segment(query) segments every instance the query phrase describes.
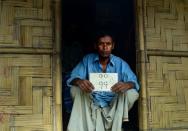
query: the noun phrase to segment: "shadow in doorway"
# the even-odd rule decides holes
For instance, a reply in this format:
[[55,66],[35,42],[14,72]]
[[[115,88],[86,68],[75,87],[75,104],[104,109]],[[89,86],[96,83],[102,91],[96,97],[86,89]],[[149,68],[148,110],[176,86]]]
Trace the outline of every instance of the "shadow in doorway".
[[[77,63],[81,60],[84,55],[93,51],[93,41],[96,30],[101,29],[108,30],[114,33],[116,44],[114,49],[113,54],[120,57],[125,60],[129,64],[133,71],[135,71],[136,65],[136,59],[135,36],[135,28],[134,9],[134,5],[133,0],[63,0],[62,3],[62,67],[63,85],[63,105],[67,104],[64,100],[67,94],[65,94],[66,86],[65,82],[70,72]],[[123,128],[127,131],[138,131],[138,103],[136,102],[133,107],[129,113],[130,117],[130,121],[122,124]],[[66,129],[70,115],[71,114],[67,112],[65,107],[63,107],[63,126],[65,131]]]

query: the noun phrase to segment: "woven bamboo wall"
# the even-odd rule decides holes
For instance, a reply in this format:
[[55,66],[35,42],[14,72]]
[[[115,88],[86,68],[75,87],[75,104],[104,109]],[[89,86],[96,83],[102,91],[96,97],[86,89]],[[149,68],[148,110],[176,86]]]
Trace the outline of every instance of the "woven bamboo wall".
[[52,40],[52,4],[51,0],[0,0],[0,131],[53,131],[53,115],[54,109],[52,105],[54,105],[53,100],[53,94],[52,90],[53,84],[52,61],[54,61],[53,53]]
[[[141,124],[143,130],[162,131],[171,131],[169,130],[178,131],[184,131],[188,130],[188,0],[146,0],[142,1],[138,0],[138,9],[142,10],[142,14],[139,13],[139,17],[143,17],[143,30],[139,30],[145,35],[141,38],[144,38],[144,43],[142,40],[142,45],[139,50],[144,54],[142,59],[140,59],[142,64],[145,66],[145,75],[145,81],[144,92],[142,91],[141,101],[145,102],[140,111],[148,111],[145,114],[141,113],[142,115],[140,121],[140,123],[142,119],[145,123]],[[145,104],[146,108],[144,108]]]

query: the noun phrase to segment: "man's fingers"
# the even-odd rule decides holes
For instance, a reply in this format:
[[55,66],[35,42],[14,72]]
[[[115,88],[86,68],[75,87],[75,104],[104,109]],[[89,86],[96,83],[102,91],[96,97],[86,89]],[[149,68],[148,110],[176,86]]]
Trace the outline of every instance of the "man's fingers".
[[82,89],[80,90],[83,90],[85,92],[90,92],[90,90],[86,87],[88,86],[83,85],[79,87]]
[[119,84],[115,84],[112,88],[113,93],[114,92],[118,92],[120,87],[120,85]]
[[91,83],[90,85],[89,81],[84,81],[84,85],[87,90],[92,90]]
[[116,84],[112,87],[112,91],[115,92],[119,92],[123,90],[124,90],[124,86],[123,83],[120,82]]
[[80,85],[81,89],[84,91],[89,93],[90,92],[93,90],[93,86],[92,85],[89,81],[85,80],[83,80]]
[[86,81],[85,86],[86,84],[87,88],[91,90],[94,89],[93,85],[88,81]]

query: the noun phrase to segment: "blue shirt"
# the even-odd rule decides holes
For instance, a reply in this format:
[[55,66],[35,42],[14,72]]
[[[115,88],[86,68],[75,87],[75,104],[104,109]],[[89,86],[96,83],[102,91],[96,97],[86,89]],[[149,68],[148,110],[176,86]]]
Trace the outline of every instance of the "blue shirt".
[[[89,73],[102,73],[102,66],[99,62],[99,58],[98,54],[93,53],[85,56],[72,71],[70,75],[70,77],[67,81],[67,83],[70,87],[70,83],[74,78],[87,79],[87,81],[89,77]],[[125,61],[118,57],[111,54],[110,56],[110,60],[106,68],[106,73],[118,73],[118,81],[125,82],[133,82],[134,84],[134,89],[138,91],[140,87],[139,86],[136,75],[133,73],[129,66]],[[104,107],[109,105],[113,98],[114,98],[118,95],[117,94],[113,92],[109,92],[99,91],[97,92],[92,92],[92,95],[94,103],[99,106]]]

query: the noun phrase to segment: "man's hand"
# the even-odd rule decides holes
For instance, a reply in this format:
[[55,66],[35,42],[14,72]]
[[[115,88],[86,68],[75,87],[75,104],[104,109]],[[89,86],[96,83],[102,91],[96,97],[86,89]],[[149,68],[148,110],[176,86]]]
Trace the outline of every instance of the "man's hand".
[[81,90],[88,93],[92,92],[92,91],[94,88],[92,84],[89,80],[75,79],[71,82],[73,85],[79,86],[77,87],[80,87]]
[[115,84],[111,89],[112,91],[118,93],[118,92],[122,92],[126,90],[130,89],[134,87],[134,83],[132,82],[119,82]]

